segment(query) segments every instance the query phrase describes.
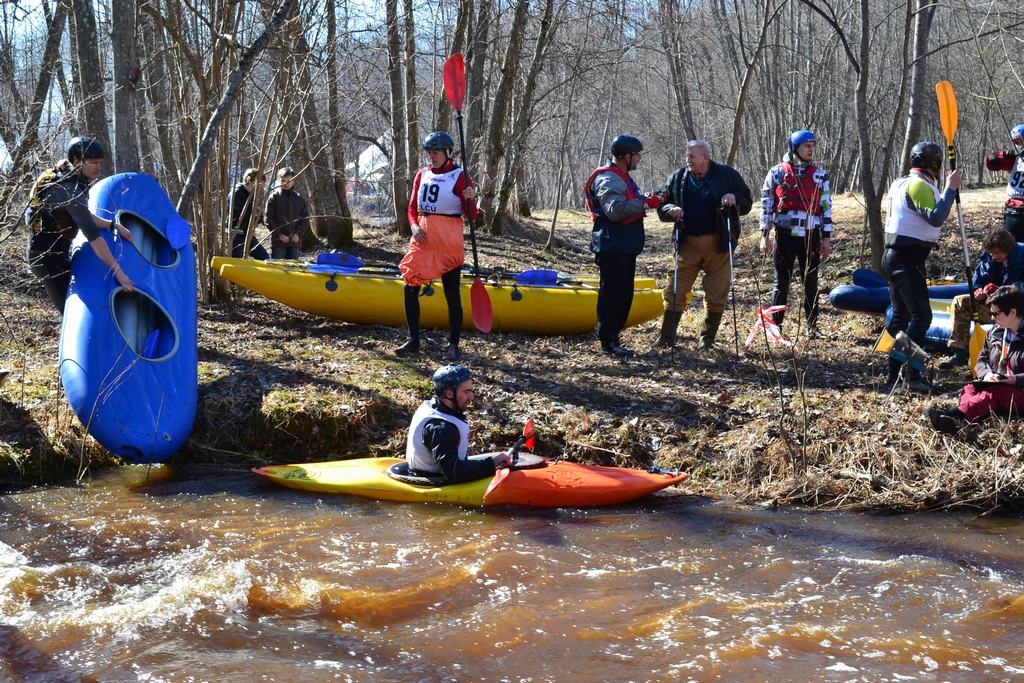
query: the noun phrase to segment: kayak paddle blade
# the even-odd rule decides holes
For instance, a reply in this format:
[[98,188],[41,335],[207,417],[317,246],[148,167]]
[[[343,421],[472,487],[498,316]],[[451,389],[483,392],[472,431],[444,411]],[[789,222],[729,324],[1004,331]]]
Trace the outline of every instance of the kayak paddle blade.
[[948,146],[952,147],[958,124],[958,108],[952,84],[947,79],[937,83],[935,87],[938,102],[941,126]]
[[466,92],[466,81],[464,60],[461,53],[456,52],[445,60],[443,67],[443,83],[446,96],[453,109],[457,112],[461,112]]
[[493,322],[493,314],[492,307],[488,292],[481,279],[477,275],[474,279],[471,289],[471,307],[473,322],[476,329],[483,333],[491,333]]

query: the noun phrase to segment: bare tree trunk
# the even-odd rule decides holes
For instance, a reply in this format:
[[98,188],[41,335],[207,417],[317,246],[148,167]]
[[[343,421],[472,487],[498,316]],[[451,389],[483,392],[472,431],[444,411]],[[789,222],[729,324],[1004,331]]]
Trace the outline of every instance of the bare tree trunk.
[[[558,167],[555,188],[555,193],[554,209],[544,250],[549,252],[554,250],[555,242],[555,230],[562,197],[564,193],[562,188],[564,180],[568,141],[571,125],[574,99],[583,57],[582,52],[578,52],[569,79],[569,90],[566,107],[564,109],[564,120],[559,147]],[[585,27],[589,29],[590,21],[589,16]]]
[[338,99],[340,88],[338,76],[337,54],[340,48],[337,33],[337,6],[332,1],[327,8],[327,43],[328,49],[327,60],[328,104],[330,131],[333,186],[339,209],[338,219],[329,225],[325,235],[330,245],[337,248],[345,247],[353,242],[353,225],[350,208],[347,199],[346,161],[342,131],[342,119]]
[[413,19],[413,7],[412,0],[403,0],[405,41],[404,45],[405,77],[406,129],[406,137],[407,167],[411,169],[417,167],[419,156],[419,115],[417,97],[416,74],[416,60],[415,27]]
[[[743,116],[756,65],[765,47],[769,28],[779,10],[771,7],[772,0],[764,0],[762,21],[758,36],[758,41],[753,53],[748,60],[745,56],[742,80],[738,92],[730,144],[726,159],[727,165],[733,165],[738,151],[740,134]],[[742,29],[743,17],[737,14],[738,29],[737,34],[741,36],[740,41],[742,46]]]
[[518,178],[528,139],[531,123],[538,78],[544,63],[547,48],[553,33],[552,21],[554,0],[544,0],[544,11],[530,68],[525,80],[525,89],[520,99],[520,108],[510,135],[511,147],[507,167],[500,188],[490,228],[492,234],[500,235],[503,231],[503,222],[507,216],[509,199]]
[[405,115],[406,106],[402,72],[401,45],[398,20],[397,0],[385,0],[387,19],[388,73],[390,88],[392,152],[391,159],[392,185],[392,199],[398,234],[404,236],[412,235],[407,213],[409,199],[408,170],[407,162],[408,156]]
[[179,164],[180,145],[175,138],[175,132],[181,128],[174,123],[171,107],[171,83],[168,51],[163,49],[163,40],[156,30],[152,22],[144,19],[139,22],[143,38],[141,44],[147,51],[146,60],[149,64],[145,94],[153,113],[154,127],[160,151],[161,167],[156,174],[165,190],[173,197],[181,192],[182,176]]
[[526,11],[529,6],[529,0],[517,0],[516,10],[501,71],[501,78],[494,97],[487,138],[489,147],[480,183],[483,191],[481,205],[484,223],[490,223],[492,234],[500,234],[501,225],[494,225],[495,203],[498,181],[497,177],[499,163],[504,156],[506,143],[505,132],[513,82],[517,77],[525,33],[526,23]]
[[484,78],[487,61],[487,52],[490,41],[490,30],[492,19],[493,0],[480,0],[475,16],[476,22],[471,39],[468,69],[468,83],[464,110],[467,114],[465,125],[465,156],[468,173],[477,164],[475,144],[485,127],[484,90]]
[[141,73],[135,51],[137,18],[134,0],[111,0],[113,71],[114,86],[113,97],[113,117],[115,141],[114,162],[116,172],[139,171],[140,165],[137,138],[138,127],[136,116],[136,86]]
[[881,205],[882,195],[876,190],[873,171],[872,148],[870,134],[870,111],[868,99],[868,91],[870,68],[870,0],[860,0],[861,15],[860,24],[859,70],[855,95],[855,106],[860,154],[860,177],[865,203],[871,252],[871,266],[876,270],[880,270],[881,258],[884,247],[883,238],[883,225],[881,219]]
[[[72,0],[73,13],[76,39],[76,58],[82,96],[82,107],[85,130],[80,133],[89,135],[101,141],[106,149],[110,150],[110,139],[106,116],[102,66],[98,46],[96,21],[91,0]],[[112,167],[112,157],[108,153],[103,162],[104,173],[109,173]]]
[[662,43],[669,66],[675,104],[685,137],[689,140],[695,139],[697,134],[690,102],[688,66],[685,62],[685,56],[689,53],[680,34],[681,21],[676,10],[679,0],[659,0],[662,29],[661,33]]
[[[26,160],[39,144],[39,125],[44,104],[49,91],[55,66],[60,56],[59,50],[67,16],[69,1],[63,0],[57,3],[53,17],[49,23],[47,31],[47,40],[43,55],[41,67],[35,90],[18,146],[11,151],[12,162],[11,177],[16,177],[27,171]],[[6,196],[0,204],[6,205]]]
[[[451,54],[462,52],[466,44],[470,26],[473,16],[473,5],[472,0],[458,0],[458,11],[455,28],[452,34],[452,43],[450,49]],[[449,131],[451,126],[451,108],[443,91],[437,101],[437,109],[435,117],[435,130]]]
[[912,5],[917,8],[914,16],[913,43],[913,56],[911,64],[911,79],[909,103],[906,120],[906,133],[901,154],[902,163],[901,167],[904,174],[909,171],[909,155],[911,147],[918,141],[926,107],[926,99],[930,105],[930,89],[926,89],[927,81],[927,53],[930,33],[936,5],[927,0],[913,0]]
[[258,55],[265,49],[271,38],[284,23],[297,0],[283,0],[281,4],[271,20],[260,35],[246,50],[228,80],[228,85],[203,133],[195,160],[189,172],[176,206],[178,212],[182,214],[191,202],[198,183],[204,174],[208,156],[210,155],[220,123],[225,118],[243,81],[251,70]]

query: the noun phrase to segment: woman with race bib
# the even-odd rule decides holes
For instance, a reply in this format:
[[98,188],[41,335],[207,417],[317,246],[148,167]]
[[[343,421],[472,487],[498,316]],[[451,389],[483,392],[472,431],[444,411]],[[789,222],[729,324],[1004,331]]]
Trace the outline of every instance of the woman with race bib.
[[460,294],[461,269],[464,263],[463,215],[467,214],[471,221],[476,217],[475,193],[467,175],[453,161],[454,140],[448,132],[436,131],[428,135],[422,145],[431,164],[420,169],[414,179],[408,211],[412,234],[407,251],[399,266],[404,282],[404,304],[410,339],[394,350],[398,356],[416,355],[420,350],[419,305],[420,287],[440,278],[448,308],[449,326],[449,343],[443,358],[454,361],[460,356],[458,345],[460,340],[463,316]]

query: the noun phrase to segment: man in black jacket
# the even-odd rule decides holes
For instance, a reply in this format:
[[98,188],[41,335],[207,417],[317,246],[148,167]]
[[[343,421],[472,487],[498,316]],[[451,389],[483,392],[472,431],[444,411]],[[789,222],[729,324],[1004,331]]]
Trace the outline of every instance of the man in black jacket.
[[277,171],[279,186],[268,197],[265,214],[267,225],[271,233],[272,247],[271,251],[273,259],[299,259],[302,240],[309,227],[309,216],[306,200],[294,188],[294,170],[288,166]]
[[[700,336],[700,346],[706,350],[712,348],[724,312],[730,286],[730,252],[739,236],[739,216],[749,213],[753,204],[750,189],[736,169],[712,161],[710,145],[704,139],[687,142],[686,165],[676,170],[668,179],[664,193],[665,200],[657,211],[662,221],[674,223],[677,249],[676,269],[663,292],[665,307],[661,331],[655,346],[669,348],[675,345],[677,327],[698,273],[704,271],[702,283],[705,296],[705,316]],[[727,233],[724,214],[729,217],[731,234]]]

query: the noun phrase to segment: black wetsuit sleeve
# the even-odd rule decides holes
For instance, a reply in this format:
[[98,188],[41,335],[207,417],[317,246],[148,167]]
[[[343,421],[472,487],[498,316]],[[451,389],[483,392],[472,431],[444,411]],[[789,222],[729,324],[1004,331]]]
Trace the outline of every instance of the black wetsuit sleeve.
[[431,452],[445,478],[452,483],[464,482],[493,476],[495,471],[492,459],[475,460],[461,459],[459,455],[460,435],[456,426],[442,419],[428,420],[423,429],[423,442]]

